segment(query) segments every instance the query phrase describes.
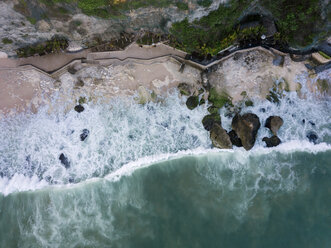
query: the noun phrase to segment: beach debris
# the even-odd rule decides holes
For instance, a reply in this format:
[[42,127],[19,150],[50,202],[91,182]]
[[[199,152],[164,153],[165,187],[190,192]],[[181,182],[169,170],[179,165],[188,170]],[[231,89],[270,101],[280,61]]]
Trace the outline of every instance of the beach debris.
[[269,138],[270,137],[265,137],[261,140],[265,142],[267,147],[273,147],[278,146],[281,142],[281,140],[275,135],[273,135],[273,136]]
[[59,161],[60,159],[62,166],[63,164],[66,169],[70,168],[70,162],[68,158],[62,153],[61,153],[59,157]]
[[260,122],[258,116],[252,113],[247,113],[243,115],[237,114],[233,117],[232,124],[232,128],[236,133],[241,140],[243,146],[246,150],[250,150],[254,145],[256,138],[257,133],[259,128],[260,128]]
[[221,149],[230,149],[232,148],[232,144],[230,138],[225,129],[223,129],[221,125],[215,122],[210,131],[210,138],[214,146]]
[[241,140],[238,136],[234,130],[230,130],[232,131],[228,132],[228,134],[233,145],[238,146],[236,147],[241,147],[243,146]]
[[83,129],[81,134],[80,135],[80,140],[83,141],[89,136],[90,131],[87,129]]
[[270,129],[272,133],[276,136],[278,131],[283,124],[283,119],[281,117],[277,116],[269,116],[266,121],[265,126],[266,127]]
[[311,142],[315,144],[317,143],[318,135],[313,131],[309,131],[306,135],[307,139],[308,137],[309,142]]
[[80,105],[76,105],[74,108],[75,111],[79,113],[83,112],[85,109],[82,105],[78,104]]

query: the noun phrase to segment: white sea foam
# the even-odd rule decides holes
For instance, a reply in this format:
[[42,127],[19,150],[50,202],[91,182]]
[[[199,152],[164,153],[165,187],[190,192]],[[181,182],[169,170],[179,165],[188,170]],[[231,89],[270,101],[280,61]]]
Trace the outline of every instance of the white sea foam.
[[[203,116],[207,114],[207,106],[200,106],[192,111],[187,109],[184,102],[186,98],[179,98],[176,93],[169,96],[165,103],[152,103],[142,106],[130,101],[115,99],[110,105],[98,104],[85,105],[85,111],[79,114],[74,111],[65,114],[58,113],[48,114],[45,109],[41,109],[38,114],[29,116],[22,114],[0,121],[0,135],[2,139],[0,143],[0,192],[5,195],[18,191],[39,189],[48,185],[72,185],[92,178],[105,177],[109,180],[117,180],[124,175],[129,175],[134,171],[157,162],[183,156],[209,153],[234,154],[244,162],[249,157],[275,153],[292,153],[299,151],[314,153],[330,150],[331,136],[330,118],[331,114],[331,108],[330,101],[322,97],[317,98],[307,93],[305,99],[299,99],[295,93],[289,93],[282,99],[278,105],[265,101],[256,100],[253,107],[244,108],[242,112],[254,112],[260,117],[261,125],[255,147],[250,151],[246,151],[242,148],[235,148],[231,150],[223,150],[211,149],[211,143],[208,132],[203,129],[201,122]],[[280,128],[278,135],[283,143],[274,149],[266,148],[262,138],[270,135],[270,131],[264,127],[265,120],[271,115],[280,115],[284,120],[284,125]],[[59,156],[62,152],[70,159],[71,167],[66,169],[60,164]],[[306,135],[310,131],[315,131],[319,136],[317,145],[308,142]],[[223,127],[229,131],[231,127],[231,118],[225,116],[224,108],[221,112]],[[79,137],[81,132],[85,127],[91,132],[86,141],[81,142]],[[305,90],[305,81],[308,75],[301,75],[298,80]],[[325,73],[319,77],[326,77]]]

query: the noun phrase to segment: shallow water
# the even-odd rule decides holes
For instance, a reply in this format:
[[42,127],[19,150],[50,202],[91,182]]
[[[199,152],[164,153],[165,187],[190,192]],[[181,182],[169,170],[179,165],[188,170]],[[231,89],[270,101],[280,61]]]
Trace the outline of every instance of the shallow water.
[[[255,146],[250,152],[238,147],[233,150],[212,149],[208,132],[203,129],[201,120],[207,113],[207,106],[200,106],[192,112],[185,107],[185,98],[179,98],[177,93],[171,94],[165,101],[143,105],[136,104],[133,99],[115,99],[109,104],[87,104],[83,113],[59,111],[48,115],[46,107],[34,115],[23,114],[0,120],[0,243],[0,247],[329,247],[331,243],[331,218],[330,214],[331,198],[331,101],[324,96],[314,96],[305,91],[305,74],[297,80],[302,83],[305,96],[302,100],[294,93],[286,93],[279,104],[256,100],[253,107],[245,107],[242,112],[254,112],[260,117],[261,125]],[[269,115],[280,115],[285,121],[278,133],[283,144],[275,148],[265,148],[261,138],[270,135],[270,131],[262,126]],[[221,110],[222,124],[226,129],[230,128],[231,118],[226,116],[226,110]],[[59,156],[63,152],[70,160],[70,168],[66,169],[60,162]],[[305,135],[313,130],[318,135],[317,144],[310,143]],[[85,127],[91,133],[83,143],[80,139],[80,134]]]

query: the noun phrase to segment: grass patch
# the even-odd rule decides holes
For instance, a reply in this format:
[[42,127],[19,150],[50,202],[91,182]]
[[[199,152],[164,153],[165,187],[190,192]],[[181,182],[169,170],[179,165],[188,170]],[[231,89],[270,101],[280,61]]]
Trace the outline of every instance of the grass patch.
[[11,39],[7,38],[3,38],[2,41],[3,44],[12,44],[13,42]]
[[331,57],[324,53],[325,52],[319,51],[318,52],[319,54],[326,59],[331,59]]

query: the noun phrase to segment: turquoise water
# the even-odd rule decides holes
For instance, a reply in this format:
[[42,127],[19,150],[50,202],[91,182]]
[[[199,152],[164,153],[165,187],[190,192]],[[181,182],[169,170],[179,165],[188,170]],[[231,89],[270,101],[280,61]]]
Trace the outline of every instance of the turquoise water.
[[[47,108],[41,108],[37,114],[19,114],[14,117],[1,118],[0,124],[0,247],[222,247],[298,247],[302,248],[331,247],[331,100],[322,96],[315,97],[307,93],[303,78],[298,80],[303,84],[302,92],[305,96],[300,98],[294,93],[285,93],[279,104],[254,99],[254,106],[242,108],[242,113],[253,112],[259,116],[261,125],[255,146],[250,152],[240,148],[225,150],[212,149],[209,134],[202,126],[201,120],[207,113],[207,106],[202,105],[191,111],[186,108],[185,98],[179,98],[176,92],[162,102],[139,105],[132,100],[115,99],[109,104],[88,104],[81,114],[61,110],[48,114]],[[283,143],[275,148],[266,148],[261,138],[271,135],[264,122],[271,115],[280,115],[285,121],[278,134]],[[223,108],[220,112],[223,127],[230,131],[231,119]],[[61,153],[65,154],[70,162],[70,167],[66,169],[58,160]],[[314,131],[318,136],[316,144],[310,143],[306,137],[307,133]],[[83,142],[79,139],[83,129],[90,130],[89,137]]]
[[244,157],[237,153],[222,152],[185,156],[153,164],[148,167],[136,170],[132,174],[121,177],[119,180],[103,179],[83,183],[69,188],[61,187],[53,187],[31,192],[14,193],[6,197],[2,196],[0,200],[1,207],[0,224],[1,247],[331,247],[331,217],[330,213],[331,199],[331,166],[330,162],[331,150],[320,152],[313,152],[298,151],[286,153],[278,152],[256,152]]

